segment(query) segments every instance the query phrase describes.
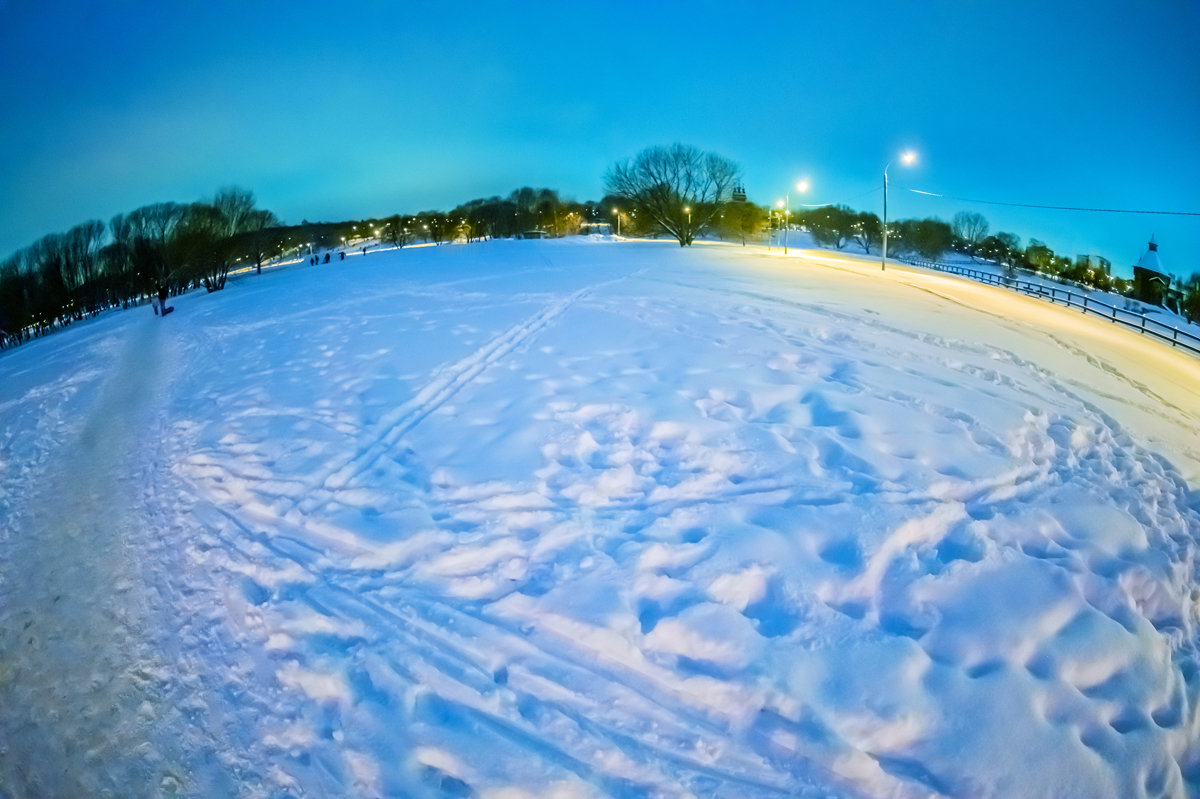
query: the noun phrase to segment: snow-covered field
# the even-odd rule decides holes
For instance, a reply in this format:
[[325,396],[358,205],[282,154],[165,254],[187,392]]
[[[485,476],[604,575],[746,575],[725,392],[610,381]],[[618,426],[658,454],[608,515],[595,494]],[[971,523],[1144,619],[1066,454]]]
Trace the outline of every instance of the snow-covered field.
[[482,796],[1182,797],[1200,795],[1200,492],[1200,362],[1093,317],[942,274],[877,266],[840,255],[566,239],[420,248],[245,276],[219,294],[183,296],[165,321],[145,309],[110,315],[0,355],[0,796]]

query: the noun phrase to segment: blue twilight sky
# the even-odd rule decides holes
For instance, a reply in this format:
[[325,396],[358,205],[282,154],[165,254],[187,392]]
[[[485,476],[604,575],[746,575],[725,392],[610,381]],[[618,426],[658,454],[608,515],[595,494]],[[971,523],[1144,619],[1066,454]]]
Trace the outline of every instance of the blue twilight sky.
[[1190,0],[1060,2],[1056,0],[950,0],[931,2],[560,2],[177,2],[0,0],[0,258],[48,233],[158,201],[200,200],[227,183],[244,186],[286,221],[347,219],[440,208],[527,185],[552,187],[577,200],[600,199],[605,168],[649,145],[680,141],[718,152],[740,163],[751,200],[770,203],[802,177],[811,180],[808,202],[836,202],[880,212],[882,166],[906,147],[920,153],[915,168],[892,166],[889,218],[981,212],[999,229],[1042,240],[1061,254],[1098,253],[1127,275],[1154,233],[1167,269],[1183,276],[1200,270],[1200,217],[1049,211],[941,200],[905,191],[914,188],[962,198],[1048,205],[1200,212],[1200,3]]

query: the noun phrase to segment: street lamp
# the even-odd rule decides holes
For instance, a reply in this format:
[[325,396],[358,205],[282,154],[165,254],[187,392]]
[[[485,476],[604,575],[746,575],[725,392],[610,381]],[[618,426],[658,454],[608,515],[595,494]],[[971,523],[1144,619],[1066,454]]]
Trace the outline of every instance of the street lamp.
[[617,208],[613,208],[612,213],[616,216],[617,220],[617,236],[620,237],[620,225],[621,219],[619,211]]
[[785,199],[778,199],[775,204],[777,211],[777,215],[781,220],[780,224],[782,228],[782,223],[783,211],[785,204]]
[[691,217],[690,206],[685,206],[684,210],[687,215],[687,228],[686,237],[690,245],[691,241]]
[[[892,162],[890,160],[885,166],[883,174],[883,224],[881,262],[881,271],[886,270],[887,242],[888,235],[887,228],[887,192],[888,186],[887,171]],[[910,165],[915,161],[916,153],[910,150],[902,154],[901,158],[903,165]]]
[[[788,231],[790,224],[790,189],[785,195],[784,243],[784,255],[787,255],[788,237]],[[807,191],[809,186],[809,181],[806,179],[799,181],[796,185],[796,189],[802,193]]]

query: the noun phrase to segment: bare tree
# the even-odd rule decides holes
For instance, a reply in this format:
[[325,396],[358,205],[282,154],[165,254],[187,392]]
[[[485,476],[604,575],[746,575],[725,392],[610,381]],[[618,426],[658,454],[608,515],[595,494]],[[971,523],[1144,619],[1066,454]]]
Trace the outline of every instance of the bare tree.
[[857,215],[849,207],[838,205],[827,205],[813,209],[802,215],[803,222],[817,243],[826,246],[833,246],[840,250],[854,238],[856,231],[855,227],[859,220]]
[[559,226],[560,218],[560,201],[556,192],[549,189],[542,189],[538,194],[536,210],[537,216],[542,229],[557,238],[560,234]]
[[854,217],[852,225],[852,239],[862,247],[867,255],[871,254],[871,247],[880,244],[882,239],[882,223],[878,216],[870,212],[859,212]]
[[739,170],[735,163],[719,155],[703,152],[692,146],[677,143],[668,147],[657,146],[645,149],[632,159],[615,164],[605,176],[605,192],[621,198],[632,207],[646,215],[660,228],[676,238],[682,247],[690,245],[697,234],[716,222],[739,177]]
[[967,253],[973,256],[977,254],[980,244],[987,238],[989,230],[989,224],[983,216],[977,213],[959,212],[954,217],[952,223],[953,234],[961,243]]
[[224,187],[218,191],[211,204],[218,212],[223,222],[224,234],[226,238],[249,231],[255,225],[257,212],[254,196],[252,192],[236,187]]
[[250,258],[254,259],[257,274],[261,274],[262,263],[271,251],[278,252],[278,247],[272,247],[271,242],[278,241],[275,229],[279,227],[280,221],[273,212],[265,209],[255,209],[246,215],[243,230],[239,232],[237,238],[238,242],[244,244]]
[[75,284],[65,256],[64,236],[59,233],[45,236],[23,251],[28,270],[36,277],[37,293],[35,304],[35,315],[40,325],[48,327],[66,316]]
[[[253,193],[236,187],[226,187],[219,190],[211,202],[194,203],[188,207],[175,232],[171,250],[186,271],[210,292],[223,289],[238,245],[245,240],[253,240],[255,232],[261,232],[276,222],[274,215],[256,208]],[[260,272],[265,239],[260,237],[259,242],[261,246],[255,256]]]
[[121,257],[127,259],[135,281],[143,291],[153,291],[157,285],[170,283],[173,277],[167,254],[168,243],[188,210],[188,206],[176,203],[158,203],[139,208],[127,214],[115,216],[110,223],[110,231]]
[[229,269],[227,222],[220,210],[213,204],[198,202],[188,206],[185,214],[175,230],[168,247],[169,257],[177,272],[202,285],[211,293],[223,288]]
[[382,238],[397,248],[402,248],[408,245],[411,239],[411,230],[406,219],[397,214],[384,220],[382,227]]
[[70,273],[70,282],[74,295],[74,311],[76,315],[86,311],[90,312],[99,309],[101,293],[99,284],[100,272],[99,268],[100,264],[99,254],[105,234],[105,227],[102,221],[94,220],[77,225],[65,234],[62,239],[64,259],[64,269]]

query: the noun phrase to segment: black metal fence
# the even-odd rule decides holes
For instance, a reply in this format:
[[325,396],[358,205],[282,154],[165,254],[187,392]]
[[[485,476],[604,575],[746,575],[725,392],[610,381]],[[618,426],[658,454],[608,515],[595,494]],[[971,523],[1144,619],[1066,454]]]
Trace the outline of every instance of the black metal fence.
[[1093,314],[1169,343],[1194,355],[1200,356],[1200,336],[1146,316],[1143,312],[1115,306],[1068,288],[996,274],[957,265],[921,260],[905,260],[904,263],[925,268],[962,275],[984,283],[1004,287],[1080,310],[1085,314]]

